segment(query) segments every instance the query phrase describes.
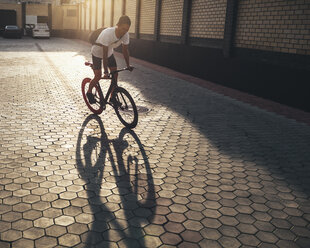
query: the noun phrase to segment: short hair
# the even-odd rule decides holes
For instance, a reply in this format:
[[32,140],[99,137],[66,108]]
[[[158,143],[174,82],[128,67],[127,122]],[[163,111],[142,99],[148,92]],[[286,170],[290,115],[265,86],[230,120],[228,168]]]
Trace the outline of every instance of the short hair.
[[117,25],[128,24],[130,26],[131,25],[131,21],[129,17],[126,15],[124,15],[120,17],[118,22]]

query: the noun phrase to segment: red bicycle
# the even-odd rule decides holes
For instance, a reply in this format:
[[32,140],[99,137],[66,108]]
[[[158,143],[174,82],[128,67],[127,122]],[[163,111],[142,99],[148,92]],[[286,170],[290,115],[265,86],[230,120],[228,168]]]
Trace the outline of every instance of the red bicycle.
[[[118,86],[117,82],[116,73],[127,70],[130,68],[124,68],[111,72],[108,78],[104,77],[100,79],[111,80],[109,88],[105,96],[104,96],[100,86],[99,82],[93,87],[92,92],[96,101],[94,104],[90,104],[86,94],[88,90],[90,84],[91,78],[85,78],[82,82],[82,92],[84,100],[89,109],[95,114],[101,114],[104,109],[105,109],[107,104],[113,107],[119,119],[123,125],[129,128],[135,128],[138,122],[138,113],[136,105],[133,99],[126,89]],[[85,61],[85,65],[92,67],[92,63],[86,62]]]

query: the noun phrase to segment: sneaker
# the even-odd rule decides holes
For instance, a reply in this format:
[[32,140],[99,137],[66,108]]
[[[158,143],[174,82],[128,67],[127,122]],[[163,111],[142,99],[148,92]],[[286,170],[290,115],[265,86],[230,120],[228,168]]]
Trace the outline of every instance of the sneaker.
[[88,92],[86,95],[90,104],[92,104],[96,103],[96,101],[93,94]]

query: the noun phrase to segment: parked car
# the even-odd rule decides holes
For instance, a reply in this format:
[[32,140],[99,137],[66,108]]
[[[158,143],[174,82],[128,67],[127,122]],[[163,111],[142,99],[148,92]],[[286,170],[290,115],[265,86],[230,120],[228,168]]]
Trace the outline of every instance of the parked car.
[[8,38],[22,38],[23,32],[23,30],[17,26],[15,25],[8,25],[6,26],[5,27],[5,28],[3,32],[3,37]]
[[39,24],[35,24],[34,28],[32,30],[32,37],[36,38],[37,37],[42,37],[49,38],[50,36],[50,32],[47,24],[45,23],[37,23]]

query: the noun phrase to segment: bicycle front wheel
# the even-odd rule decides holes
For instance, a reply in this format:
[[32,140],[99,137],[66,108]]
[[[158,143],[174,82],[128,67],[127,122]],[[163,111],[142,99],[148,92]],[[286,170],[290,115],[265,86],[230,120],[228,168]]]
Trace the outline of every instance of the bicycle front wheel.
[[138,122],[138,113],[137,108],[132,97],[131,96],[128,92],[128,91],[121,87],[117,87],[114,91],[111,100],[115,111],[118,117],[122,124],[128,128],[135,128]]
[[89,109],[95,114],[101,114],[104,108],[104,99],[102,91],[98,83],[93,87],[92,92],[94,95],[96,102],[97,103],[91,104],[90,104],[86,95],[87,92],[90,84],[91,79],[89,78],[85,78],[82,82],[82,94],[85,102]]

